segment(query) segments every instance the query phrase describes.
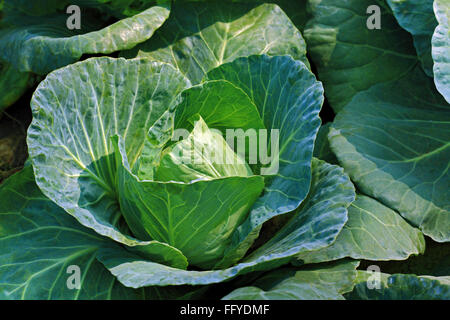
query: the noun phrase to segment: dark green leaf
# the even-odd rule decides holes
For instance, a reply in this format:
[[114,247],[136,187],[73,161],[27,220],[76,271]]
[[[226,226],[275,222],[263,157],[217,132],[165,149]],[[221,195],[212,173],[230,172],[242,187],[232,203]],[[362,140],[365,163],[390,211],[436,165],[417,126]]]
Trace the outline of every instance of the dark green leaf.
[[433,61],[431,55],[431,40],[433,32],[437,25],[437,22],[433,12],[433,0],[387,0],[387,2],[392,9],[394,14],[398,21],[399,25],[412,34],[415,47],[423,68],[427,75],[431,77],[433,74]]
[[[342,2],[331,0],[309,0],[309,9],[312,16],[305,29],[304,33],[308,46],[308,51],[317,67],[319,79],[323,81],[327,98],[334,111],[338,112],[351,100],[354,95],[371,87],[376,84],[400,78],[417,64],[418,60],[410,34],[400,28],[382,0],[350,0]],[[367,8],[372,5],[379,5],[382,11],[381,30],[369,30],[367,26]]]
[[436,90],[431,81],[418,66],[415,70],[402,79],[391,83],[378,85],[365,92],[358,94],[352,101],[337,117],[329,135],[330,144],[339,161],[359,187],[362,192],[375,198],[389,207],[396,210],[408,221],[421,229],[423,233],[440,242],[450,241],[450,199],[448,195],[450,177],[448,162],[450,158],[450,107]]

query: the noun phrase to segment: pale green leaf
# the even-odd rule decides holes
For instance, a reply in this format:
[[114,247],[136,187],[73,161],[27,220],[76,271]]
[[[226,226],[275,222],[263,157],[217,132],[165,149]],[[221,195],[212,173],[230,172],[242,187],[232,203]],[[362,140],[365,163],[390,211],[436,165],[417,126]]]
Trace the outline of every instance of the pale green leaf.
[[450,0],[434,0],[434,11],[439,24],[436,28],[432,38],[432,55],[434,62],[434,66],[433,68],[436,86],[438,90],[450,104]]
[[386,207],[375,200],[365,196],[359,195],[356,200],[352,203],[348,209],[348,213],[349,219],[334,243],[330,246],[320,250],[299,255],[295,258],[305,264],[337,260],[346,257],[375,261],[380,260],[402,260],[406,259],[411,255],[423,254],[425,250],[425,241],[422,233],[418,230],[408,224],[399,214]]
[[230,147],[220,132],[215,132],[209,129],[203,119],[200,116],[195,123],[194,128],[189,136],[181,141],[172,145],[163,151],[159,165],[156,170],[155,175],[155,181],[161,181],[166,182],[170,181],[189,182],[196,180],[208,180],[234,176],[239,177],[246,177],[252,175],[251,169],[244,160],[239,157]]

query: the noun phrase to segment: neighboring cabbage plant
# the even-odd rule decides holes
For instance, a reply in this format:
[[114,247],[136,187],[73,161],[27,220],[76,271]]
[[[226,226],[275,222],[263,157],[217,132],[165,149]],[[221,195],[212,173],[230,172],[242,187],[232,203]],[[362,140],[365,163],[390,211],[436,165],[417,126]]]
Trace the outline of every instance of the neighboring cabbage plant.
[[[137,4],[132,1],[122,1],[82,0],[72,1],[38,0],[29,1],[15,0],[7,0],[1,3],[0,12],[0,113],[19,99],[29,87],[33,86],[38,79],[33,74],[44,75],[56,69],[78,61],[83,55],[102,54],[109,54],[120,50],[129,49],[151,37],[156,29],[160,27],[169,16],[171,0],[141,1]],[[80,29],[68,28],[67,23],[73,11],[65,11],[69,5],[77,5],[82,8],[80,12]]]

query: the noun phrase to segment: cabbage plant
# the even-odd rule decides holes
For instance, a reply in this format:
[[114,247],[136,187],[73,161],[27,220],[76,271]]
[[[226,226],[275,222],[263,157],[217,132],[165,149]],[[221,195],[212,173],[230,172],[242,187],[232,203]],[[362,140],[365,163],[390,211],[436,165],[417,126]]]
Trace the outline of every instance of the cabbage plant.
[[[0,184],[0,299],[443,299],[450,299],[448,163],[449,156],[448,33],[449,1],[350,0],[340,4],[330,0],[286,1],[203,1],[5,0],[0,2],[0,111],[7,115],[30,96],[32,120],[27,130],[28,159],[21,170]],[[83,28],[70,30],[66,25],[68,5],[81,6]],[[367,29],[367,8],[376,3],[383,17],[381,31]],[[0,171],[3,165],[2,140],[0,134]],[[377,287],[373,288],[374,269],[378,277]]]

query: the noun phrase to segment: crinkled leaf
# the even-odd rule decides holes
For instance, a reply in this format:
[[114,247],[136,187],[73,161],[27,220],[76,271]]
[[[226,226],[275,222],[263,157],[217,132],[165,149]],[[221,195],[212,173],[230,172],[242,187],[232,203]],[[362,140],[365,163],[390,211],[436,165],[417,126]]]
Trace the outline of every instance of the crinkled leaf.
[[[296,209],[305,198],[308,193],[311,179],[311,162],[314,143],[320,124],[319,112],[323,103],[323,89],[321,84],[302,62],[293,60],[289,57],[283,56],[270,57],[265,55],[237,59],[230,63],[225,64],[209,72],[207,78],[211,80],[225,79],[242,89],[256,105],[266,128],[270,133],[270,137],[278,129],[279,137],[279,153],[271,151],[272,161],[268,173],[272,175],[265,178],[266,185],[264,193],[253,206],[248,219],[239,228],[235,234],[225,264],[234,262],[243,256],[257,235],[262,224],[272,218]],[[274,141],[270,140],[269,145]]]
[[436,29],[437,22],[433,12],[433,0],[387,0],[387,2],[391,8],[400,26],[412,34],[414,41],[414,45],[424,70],[428,76],[433,76],[433,61],[431,55],[431,40],[435,27]]
[[359,195],[356,200],[352,203],[348,209],[348,213],[349,219],[334,243],[329,247],[313,252],[309,252],[295,257],[305,264],[336,260],[346,257],[350,257],[355,259],[374,260],[402,260],[407,259],[410,255],[424,253],[425,249],[425,241],[422,233],[408,224],[399,214],[381,204],[375,200],[365,196]]
[[433,70],[435,83],[438,90],[450,104],[450,0],[434,0],[434,11],[439,24],[438,25],[435,30],[432,39],[432,55],[434,62]]
[[287,54],[308,64],[306,57],[306,45],[300,33],[281,9],[273,4],[264,4],[257,6],[253,3],[236,3],[226,5],[221,1],[206,1],[204,2],[174,2],[170,17],[161,29],[157,31],[152,39],[123,54],[126,58],[135,57],[148,57],[174,65],[195,84],[200,83],[205,74],[212,69],[224,63],[230,62],[240,57],[258,54],[281,55]]
[[170,3],[162,3],[132,17],[121,20],[109,26],[104,27],[97,18],[87,13],[83,15],[82,30],[69,30],[66,24],[67,17],[66,13],[48,15],[44,17],[34,17],[23,15],[16,15],[13,20],[14,25],[0,31],[0,57],[11,64],[21,72],[31,72],[39,74],[46,74],[56,69],[70,64],[80,59],[83,54],[108,54],[120,50],[128,49],[150,38],[169,16]]
[[[417,58],[410,35],[399,27],[395,19],[389,12],[383,0],[350,0],[346,1],[324,0],[309,0],[309,9],[312,16],[305,29],[304,35],[308,45],[308,51],[318,70],[318,76],[324,84],[326,95],[331,106],[336,112],[340,111],[352,98],[356,94],[380,83],[400,78],[413,67],[417,64]],[[381,30],[368,30],[367,25],[368,14],[366,14],[368,7],[374,4],[380,6],[382,13]]]
[[329,135],[331,147],[342,165],[364,193],[373,197],[397,211],[408,221],[421,229],[423,233],[440,242],[450,241],[450,199],[448,195],[450,177],[449,173],[450,143],[448,139],[450,135],[450,107],[435,89],[434,85],[419,67],[403,79],[387,84],[380,84],[363,93],[358,94],[352,101],[336,118]]
[[359,263],[358,261],[340,261],[333,264],[321,266],[316,266],[305,269],[280,269],[272,272],[257,280],[252,286],[236,289],[222,299],[226,300],[344,300],[342,294],[353,289],[353,282],[356,277],[357,272],[355,270]]
[[170,105],[175,103],[179,92],[188,85],[187,80],[170,65],[154,62],[144,59],[131,60],[106,58],[94,58],[58,70],[52,73],[39,85],[32,99],[33,119],[28,132],[28,146],[37,182],[43,193],[73,216],[82,224],[103,235],[148,254],[147,249],[156,248],[157,252],[166,250],[167,258],[179,267],[186,266],[186,260],[179,251],[166,244],[155,242],[141,242],[127,235],[116,227],[121,216],[115,191],[116,166],[110,137],[116,134],[122,135],[127,143],[127,157],[135,162],[144,143],[149,128],[166,110]]
[[239,275],[254,271],[269,270],[287,263],[293,256],[302,252],[324,248],[334,242],[339,232],[347,220],[347,208],[354,199],[354,189],[348,177],[341,168],[318,161],[314,161],[311,192],[303,206],[291,214],[293,219],[274,236],[277,241],[268,242],[248,256],[240,263],[227,269],[206,271],[190,271],[177,269],[129,256],[124,250],[106,249],[101,252],[99,258],[105,265],[124,285],[136,288],[154,285],[159,286],[188,284],[197,285],[223,282]]
[[[363,281],[357,284],[352,292],[345,295],[345,298],[351,300],[438,300],[450,300],[450,277],[439,277],[421,276],[401,274],[387,275],[380,275],[380,282],[377,283],[377,276],[371,273],[359,271],[364,274],[360,277],[364,280],[368,280],[368,282]],[[379,284],[379,288],[373,287]]]

